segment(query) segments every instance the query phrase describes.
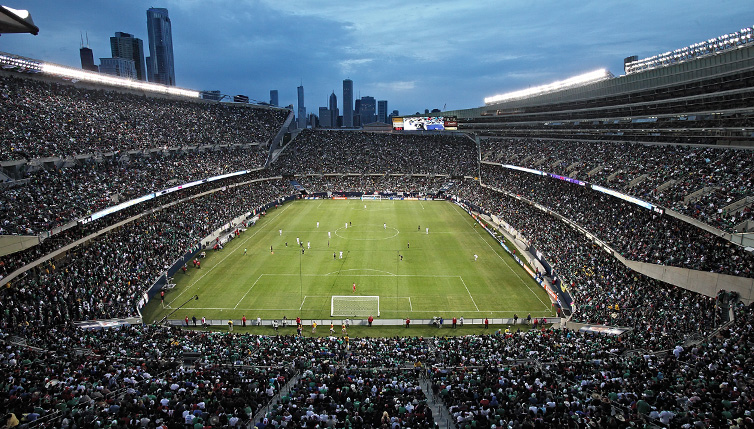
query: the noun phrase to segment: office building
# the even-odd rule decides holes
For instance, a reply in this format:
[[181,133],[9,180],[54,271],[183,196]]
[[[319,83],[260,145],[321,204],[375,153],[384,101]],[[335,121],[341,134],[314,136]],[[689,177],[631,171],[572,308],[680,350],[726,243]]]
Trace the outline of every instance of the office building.
[[112,58],[121,58],[133,60],[136,72],[136,80],[147,81],[143,41],[128,33],[120,32],[116,32],[114,37],[110,37],[110,41]]
[[302,129],[306,128],[307,121],[306,114],[306,109],[304,103],[304,88],[302,84],[301,86],[297,87],[297,95],[298,95],[297,99],[298,103],[297,108],[297,114],[298,128]]
[[359,113],[361,121],[361,126],[375,122],[376,122],[377,118],[376,113],[376,102],[374,97],[369,96],[365,96],[361,98]]
[[345,79],[343,82],[343,127],[350,128],[354,127],[354,106],[353,85],[353,81],[349,79]]
[[94,64],[93,51],[88,47],[83,47],[83,45],[80,49],[80,53],[81,65],[82,69],[92,71],[98,71],[98,67]]
[[149,57],[146,58],[148,80],[151,82],[174,86],[175,84],[175,77],[171,21],[168,15],[168,10],[164,8],[151,8],[147,10],[147,24],[149,44]]
[[137,74],[134,61],[130,59],[120,58],[100,58],[100,62],[99,71],[102,73],[132,79],[136,79]]
[[388,121],[388,114],[387,112],[388,108],[388,104],[387,100],[378,100],[377,103],[377,120],[378,122],[387,123]]
[[278,90],[270,90],[270,99],[269,103],[273,106],[278,106],[279,102],[278,94]]

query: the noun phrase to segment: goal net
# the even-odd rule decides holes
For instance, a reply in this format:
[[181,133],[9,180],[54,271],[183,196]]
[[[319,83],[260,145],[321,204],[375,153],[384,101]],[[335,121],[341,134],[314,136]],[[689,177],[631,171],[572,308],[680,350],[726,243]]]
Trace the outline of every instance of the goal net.
[[379,296],[331,296],[331,316],[380,316]]

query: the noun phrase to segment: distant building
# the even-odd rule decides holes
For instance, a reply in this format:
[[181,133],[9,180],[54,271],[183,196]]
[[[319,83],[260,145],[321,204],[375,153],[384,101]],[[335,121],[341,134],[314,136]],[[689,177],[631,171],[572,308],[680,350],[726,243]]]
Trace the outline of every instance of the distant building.
[[279,105],[278,90],[270,90],[270,104],[273,106],[277,106]]
[[100,62],[99,71],[102,73],[132,79],[136,79],[137,75],[135,65],[133,60],[122,58],[100,58]]
[[306,110],[304,103],[304,88],[302,84],[301,86],[297,87],[298,115],[297,113],[298,128],[302,129],[306,128],[307,123]]
[[171,21],[168,15],[168,10],[164,8],[151,8],[147,10],[147,24],[149,44],[149,55],[146,60],[148,81],[173,86],[175,85],[175,77]]
[[326,128],[332,128],[333,126],[331,120],[332,114],[331,116],[330,110],[326,107],[319,107],[319,127]]
[[144,81],[147,81],[143,43],[141,39],[137,38],[130,34],[121,32],[116,32],[114,37],[110,37],[110,41],[112,58],[121,58],[133,60],[136,71],[136,79]]
[[202,99],[218,101],[222,99],[222,95],[220,91],[218,90],[209,90],[207,91],[202,91],[201,94]]
[[376,102],[374,97],[369,96],[365,96],[360,98],[361,100],[359,113],[360,117],[362,126],[369,123],[376,122],[377,118],[376,113]]
[[354,109],[353,86],[353,81],[349,79],[345,79],[343,82],[343,127],[350,128],[354,127]]
[[388,121],[388,104],[387,100],[381,100],[377,101],[377,120],[378,122],[387,123]]
[[94,63],[93,51],[88,47],[80,47],[80,53],[81,65],[82,69],[92,71],[99,71],[98,67]]

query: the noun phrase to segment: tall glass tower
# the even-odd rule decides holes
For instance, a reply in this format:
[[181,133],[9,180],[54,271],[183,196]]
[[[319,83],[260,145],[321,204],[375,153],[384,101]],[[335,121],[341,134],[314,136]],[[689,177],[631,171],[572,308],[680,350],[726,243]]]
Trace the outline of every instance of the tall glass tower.
[[304,103],[304,88],[302,84],[301,86],[297,87],[298,100],[298,113],[297,117],[298,121],[298,128],[302,129],[306,128],[307,121],[306,114],[306,109]]
[[168,14],[168,10],[164,8],[151,8],[147,10],[147,21],[149,44],[149,51],[150,55],[147,59],[147,75],[150,82],[159,83],[174,86],[175,82],[174,62],[172,36],[171,22]]
[[354,104],[353,89],[353,81],[349,79],[345,79],[343,82],[343,127],[349,128],[353,128],[354,124],[354,115],[353,108]]

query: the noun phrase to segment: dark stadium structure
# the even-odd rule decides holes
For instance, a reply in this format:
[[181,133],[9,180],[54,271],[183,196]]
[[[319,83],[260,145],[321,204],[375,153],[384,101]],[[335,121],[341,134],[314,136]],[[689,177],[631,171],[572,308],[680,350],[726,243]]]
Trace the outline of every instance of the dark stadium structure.
[[[372,133],[363,131],[295,130],[291,109],[200,99],[199,93],[101,81],[97,75],[50,66],[40,61],[0,52],[0,331],[1,402],[5,427],[116,428],[274,427],[425,428],[754,427],[754,254],[754,46],[748,43],[647,68],[642,61],[628,73],[440,115],[458,117],[458,131]],[[142,323],[140,310],[170,283],[168,278],[230,222],[246,225],[252,215],[304,195],[381,193],[453,200],[508,238],[553,295],[563,317],[537,326],[520,316],[527,329],[503,328],[494,334],[447,337],[350,338],[212,332]]]

